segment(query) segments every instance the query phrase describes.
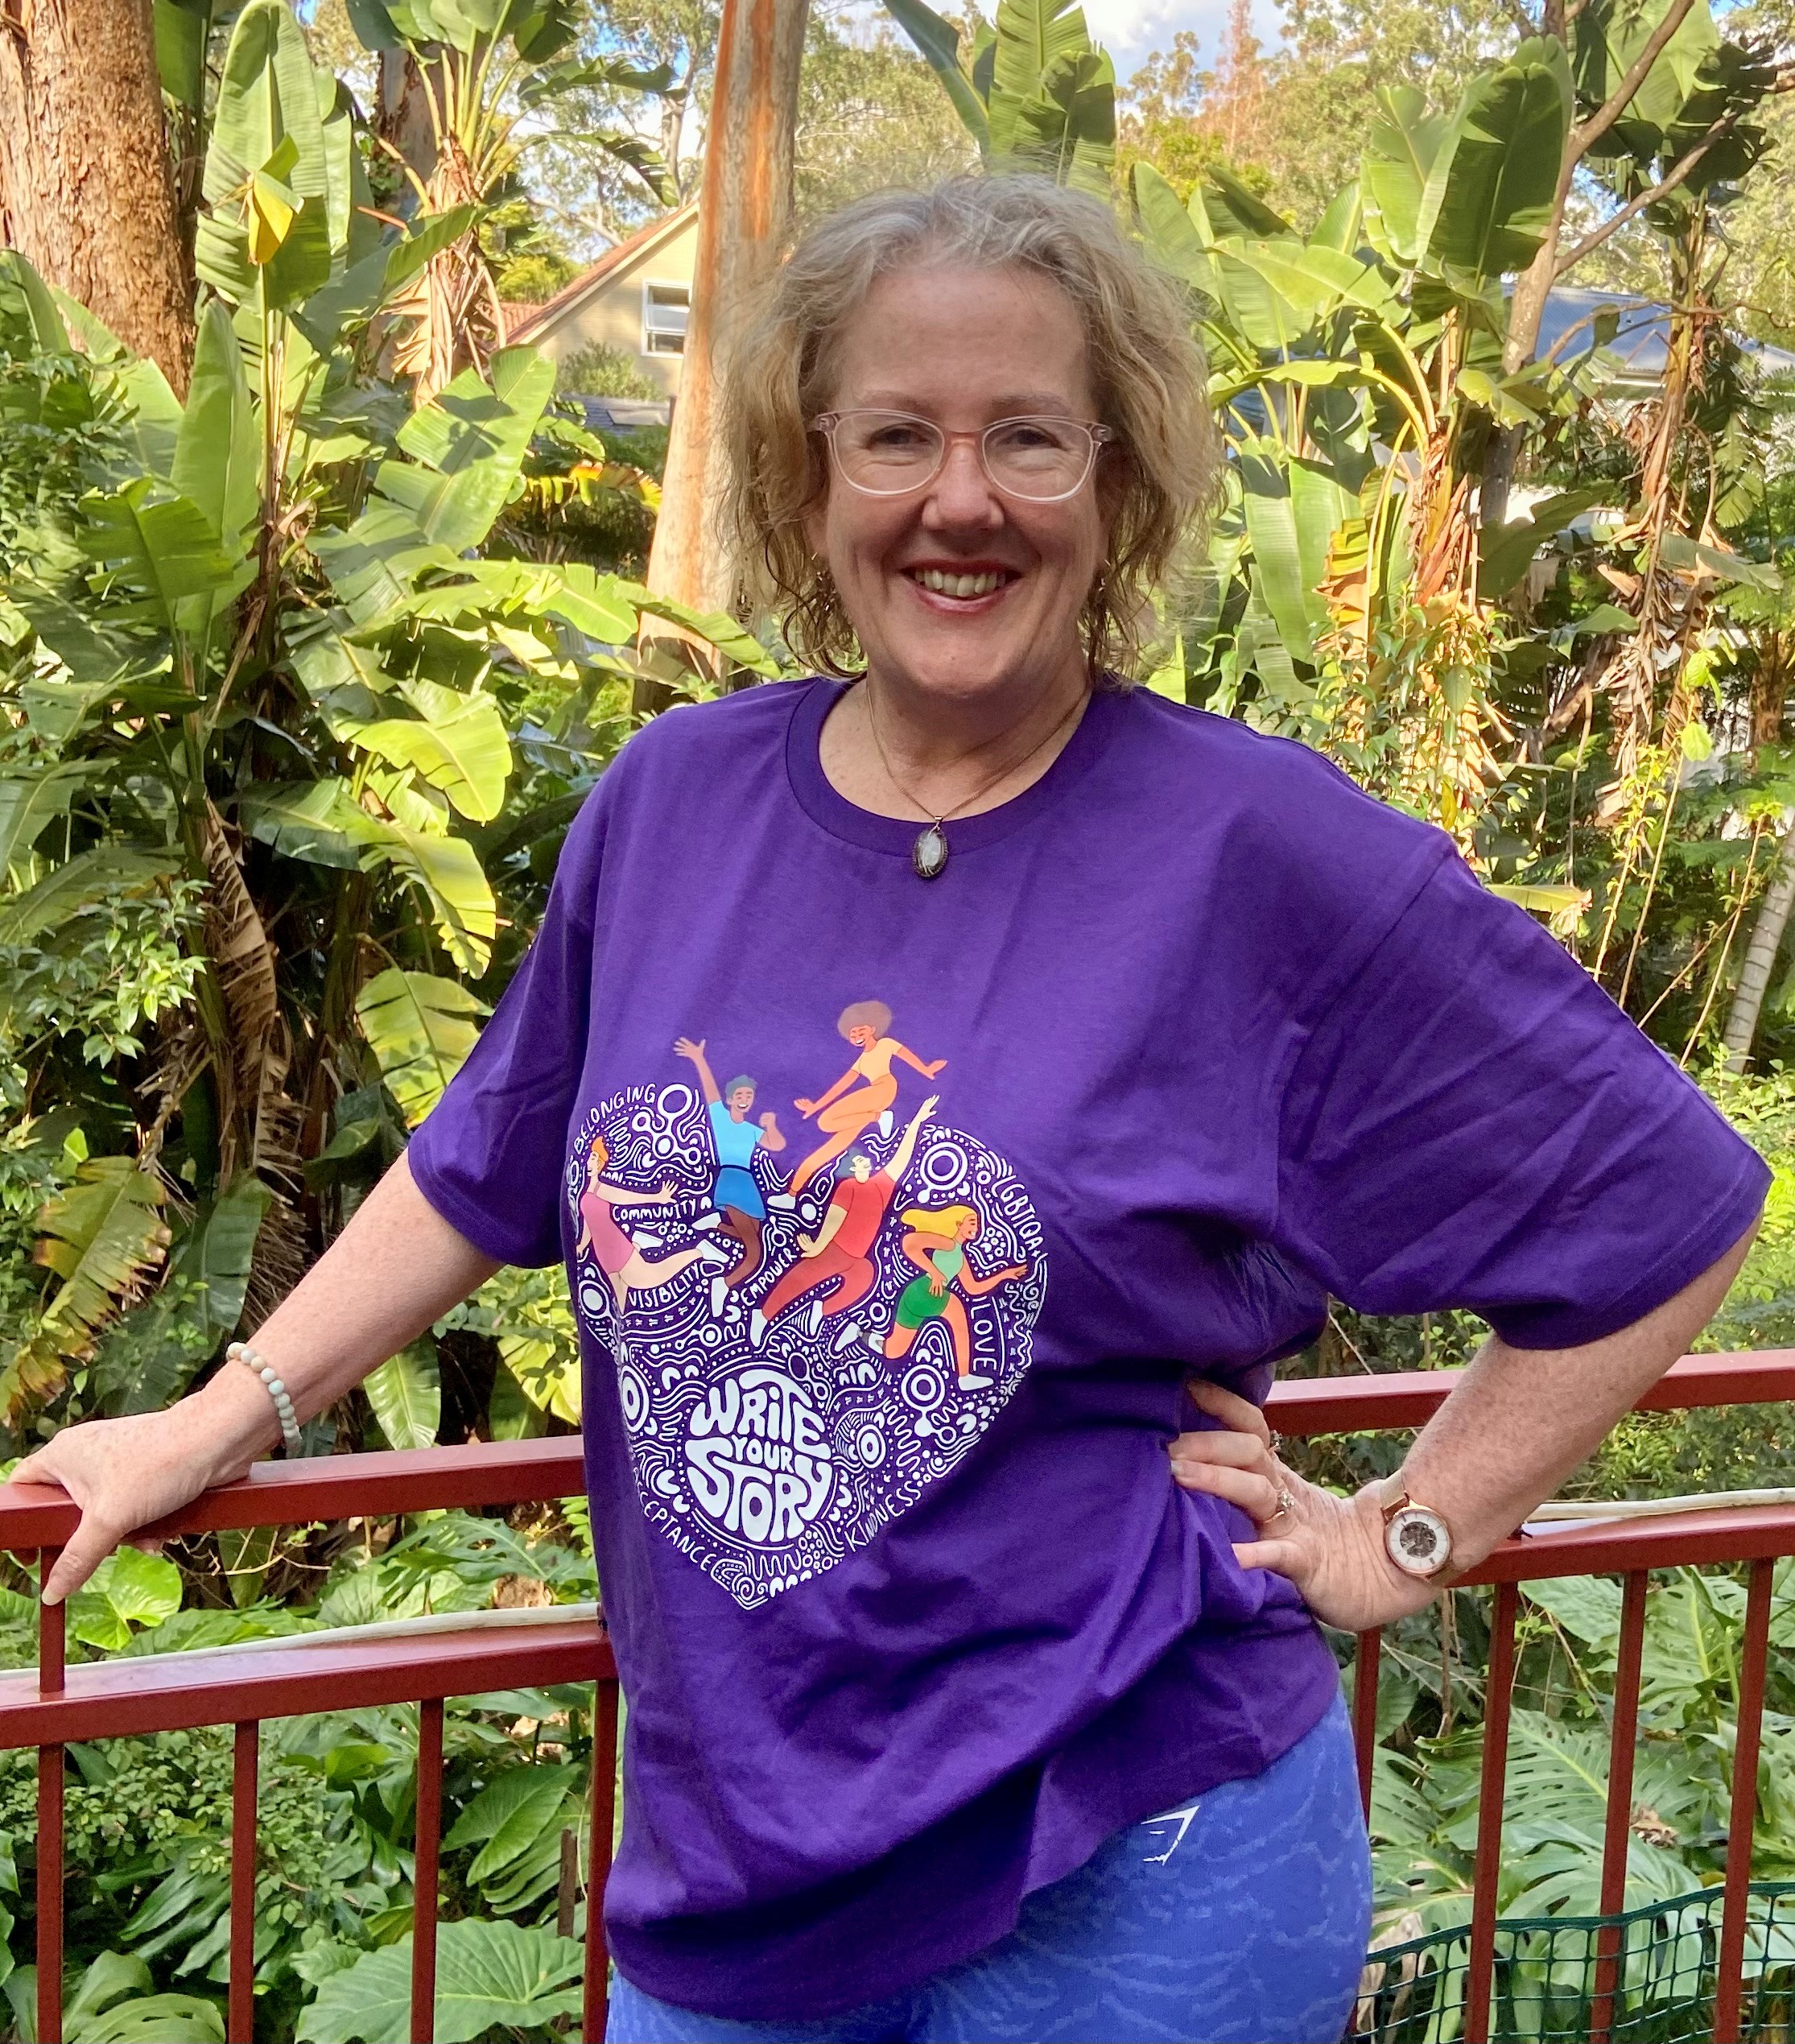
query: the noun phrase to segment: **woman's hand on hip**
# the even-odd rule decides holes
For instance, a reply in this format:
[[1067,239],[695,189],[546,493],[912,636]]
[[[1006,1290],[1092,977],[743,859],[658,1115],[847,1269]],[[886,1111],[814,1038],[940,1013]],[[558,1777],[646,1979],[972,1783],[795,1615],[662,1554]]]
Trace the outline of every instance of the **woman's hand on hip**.
[[1398,1571],[1385,1551],[1380,1499],[1375,1484],[1346,1498],[1310,1484],[1281,1465],[1264,1413],[1248,1401],[1206,1380],[1191,1379],[1186,1388],[1193,1402],[1223,1429],[1182,1434],[1169,1449],[1173,1477],[1184,1489],[1217,1497],[1239,1507],[1252,1520],[1259,1538],[1234,1545],[1241,1566],[1273,1570],[1294,1584],[1313,1614],[1324,1624],[1355,1632],[1376,1627],[1427,1606],[1442,1586]]

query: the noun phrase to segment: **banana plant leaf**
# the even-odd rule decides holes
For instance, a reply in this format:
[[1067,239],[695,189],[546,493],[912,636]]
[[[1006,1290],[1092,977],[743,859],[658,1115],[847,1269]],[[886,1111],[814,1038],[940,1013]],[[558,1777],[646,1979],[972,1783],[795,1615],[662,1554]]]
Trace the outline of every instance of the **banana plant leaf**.
[[434,1343],[427,1340],[413,1344],[378,1366],[362,1383],[381,1431],[390,1447],[401,1451],[433,1447],[441,1423],[441,1383]]
[[66,355],[72,352],[69,335],[53,295],[30,262],[15,250],[0,250],[0,283],[14,294],[18,307],[24,314],[30,332],[31,350],[44,355]]
[[189,114],[197,116],[204,112],[206,82],[206,57],[213,14],[213,0],[153,0],[153,24],[159,76],[163,91]]
[[413,768],[427,783],[443,793],[459,813],[476,822],[490,822],[501,812],[513,758],[505,725],[496,703],[483,694],[465,693],[418,677],[400,683],[400,692],[418,712],[416,718],[386,717],[354,729],[353,742],[394,764]]
[[1137,221],[1150,253],[1161,265],[1215,299],[1219,296],[1209,244],[1190,213],[1162,175],[1144,159],[1130,168],[1131,189]]
[[1284,650],[1291,658],[1308,662],[1314,659],[1314,639],[1289,466],[1275,444],[1254,437],[1240,444],[1239,459],[1246,526],[1252,547],[1256,588]]
[[[1721,49],[1721,38],[1707,0],[1695,0],[1660,53],[1620,118],[1596,142],[1591,154],[1599,158],[1631,155],[1644,166],[1665,153],[1672,133],[1681,123],[1706,69]],[[1669,0],[1591,0],[1577,17],[1573,32],[1578,95],[1587,104],[1601,105],[1613,94],[1663,20]]]
[[1218,235],[1234,234],[1247,238],[1277,239],[1294,235],[1292,224],[1256,195],[1223,164],[1215,162],[1205,169],[1207,213]]
[[1018,109],[1011,133],[1011,151],[1017,162],[1030,165],[1059,184],[1108,198],[1111,189],[1115,145],[1115,79],[1108,52],[1097,49],[1055,58],[1043,74],[1039,89]]
[[1024,106],[1039,94],[1049,71],[1062,58],[1075,59],[1093,50],[1083,12],[1077,0],[1000,0],[995,22],[996,37],[988,111],[990,153],[997,158],[1010,155],[1018,148],[1017,129]]
[[1413,268],[1419,260],[1422,245],[1418,229],[1423,196],[1441,142],[1451,125],[1448,116],[1428,114],[1424,95],[1413,86],[1402,85],[1379,90],[1380,112],[1370,125],[1360,171],[1364,231],[1374,246],[1401,269]]
[[1508,61],[1475,77],[1467,87],[1430,166],[1416,221],[1415,241],[1425,260],[1480,282],[1524,269],[1537,252],[1550,218],[1572,111],[1571,80],[1563,50],[1555,39],[1531,39]]
[[353,871],[362,869],[365,851],[382,839],[386,827],[355,802],[348,782],[331,778],[312,782],[258,783],[246,792],[239,803],[239,818],[253,837],[283,854],[308,863]]
[[250,568],[225,553],[204,512],[189,498],[151,477],[138,476],[111,494],[93,493],[82,500],[81,542],[92,560],[117,579],[108,606],[114,617],[138,617],[174,634],[193,613],[181,609],[185,599],[225,598],[245,586]]
[[958,116],[984,155],[990,147],[990,126],[984,101],[960,63],[959,29],[921,0],[885,0],[888,10],[940,80]]
[[66,814],[75,795],[91,777],[93,769],[85,762],[53,767],[35,775],[0,779],[0,874],[28,853],[49,825]]
[[253,1172],[243,1172],[213,1200],[201,1208],[190,1230],[171,1257],[171,1268],[204,1288],[204,1310],[208,1323],[220,1336],[233,1332],[241,1318],[257,1242],[271,1199],[267,1186]]
[[253,172],[276,158],[288,143],[292,155],[282,180],[300,198],[327,198],[328,181],[317,84],[300,25],[284,0],[248,0],[233,30],[221,76],[202,185],[204,200],[215,208],[235,200]]
[[31,943],[45,931],[64,925],[97,899],[121,888],[146,889],[180,869],[180,853],[168,850],[142,850],[119,843],[105,844],[56,865],[27,892],[0,903],[0,946],[18,946]]
[[554,364],[530,348],[503,349],[492,359],[490,384],[475,370],[464,370],[408,419],[398,435],[398,445],[412,462],[390,459],[382,464],[373,483],[378,496],[408,512],[429,541],[458,554],[480,544],[515,489],[526,454],[553,390]]
[[1519,583],[1537,551],[1546,541],[1569,526],[1574,518],[1612,493],[1612,485],[1595,484],[1554,494],[1536,505],[1529,515],[1483,535],[1478,581],[1479,596],[1496,600],[1508,594]]
[[163,1187],[154,1171],[144,1171],[129,1158],[110,1156],[91,1159],[80,1166],[76,1182],[47,1204],[38,1217],[41,1233],[35,1257],[63,1281],[43,1315],[44,1332],[72,1353],[84,1348],[115,1310],[120,1297],[161,1262],[170,1235],[161,1218]]
[[480,1018],[488,1011],[475,996],[456,981],[395,968],[386,968],[363,987],[356,1001],[357,1019],[388,1088],[411,1126],[415,1126],[431,1111],[477,1040]]

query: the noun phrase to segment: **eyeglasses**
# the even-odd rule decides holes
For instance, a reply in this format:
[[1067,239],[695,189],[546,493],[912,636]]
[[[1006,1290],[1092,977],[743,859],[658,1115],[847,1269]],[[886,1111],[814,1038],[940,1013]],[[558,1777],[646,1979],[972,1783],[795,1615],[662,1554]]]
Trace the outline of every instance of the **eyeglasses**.
[[1051,415],[1027,415],[1001,419],[976,432],[947,432],[928,419],[895,411],[864,408],[819,414],[810,423],[826,437],[842,480],[862,493],[883,497],[906,493],[927,486],[942,472],[950,443],[968,440],[977,445],[981,467],[992,486],[1005,494],[1036,502],[1057,502],[1074,495],[1089,477],[1100,448],[1116,437],[1108,427]]

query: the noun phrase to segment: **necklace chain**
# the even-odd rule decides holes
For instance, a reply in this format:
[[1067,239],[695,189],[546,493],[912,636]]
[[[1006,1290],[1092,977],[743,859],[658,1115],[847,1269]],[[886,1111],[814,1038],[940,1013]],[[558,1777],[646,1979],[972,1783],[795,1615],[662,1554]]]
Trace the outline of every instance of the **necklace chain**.
[[1060,733],[1084,706],[1089,691],[1082,692],[1079,699],[1046,735],[1022,755],[1001,766],[959,803],[943,811],[937,812],[900,780],[892,766],[878,730],[873,697],[869,688],[866,699],[869,726],[880,762],[889,782],[902,798],[910,802],[938,831],[1005,779],[1032,762]]

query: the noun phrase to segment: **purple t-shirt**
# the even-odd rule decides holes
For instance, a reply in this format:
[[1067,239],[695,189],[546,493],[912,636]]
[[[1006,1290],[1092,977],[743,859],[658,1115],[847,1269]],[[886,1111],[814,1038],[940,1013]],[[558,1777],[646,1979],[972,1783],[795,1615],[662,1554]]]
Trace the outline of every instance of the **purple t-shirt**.
[[[1193,1369],[1263,1398],[1277,1359],[1314,1336],[1330,1292],[1372,1312],[1472,1307],[1521,1346],[1577,1345],[1633,1322],[1714,1262],[1758,1212],[1768,1174],[1705,1099],[1531,918],[1480,888],[1442,834],[1372,801],[1310,750],[1140,692],[1102,692],[1042,779],[1001,809],[948,825],[951,862],[933,882],[910,869],[916,826],[850,806],[820,772],[818,737],[836,683],[772,684],[663,716],[629,743],[570,832],[542,930],[467,1064],[411,1143],[411,1170],[430,1203],[489,1255],[526,1265],[567,1259],[586,1358],[584,1422],[594,1542],[628,1708],[624,1831],[605,1911],[613,1952],[632,1981],[667,2001],[742,2017],[817,2017],[899,1989],[1004,1935],[1025,1893],[1068,1873],[1115,1829],[1224,1779],[1258,1773],[1316,1723],[1337,1687],[1332,1655],[1289,1583],[1234,1561],[1241,1514],[1172,1484],[1164,1456]],[[719,1083],[750,1075],[778,1129],[749,1162],[768,1208],[757,1245],[712,1204],[718,1163],[695,1066],[673,1045],[699,1039]],[[869,1258],[805,1253],[857,1150],[898,1180]],[[633,1253],[614,1270],[576,1249],[594,1167]],[[671,1204],[629,1206],[671,1180]]]

